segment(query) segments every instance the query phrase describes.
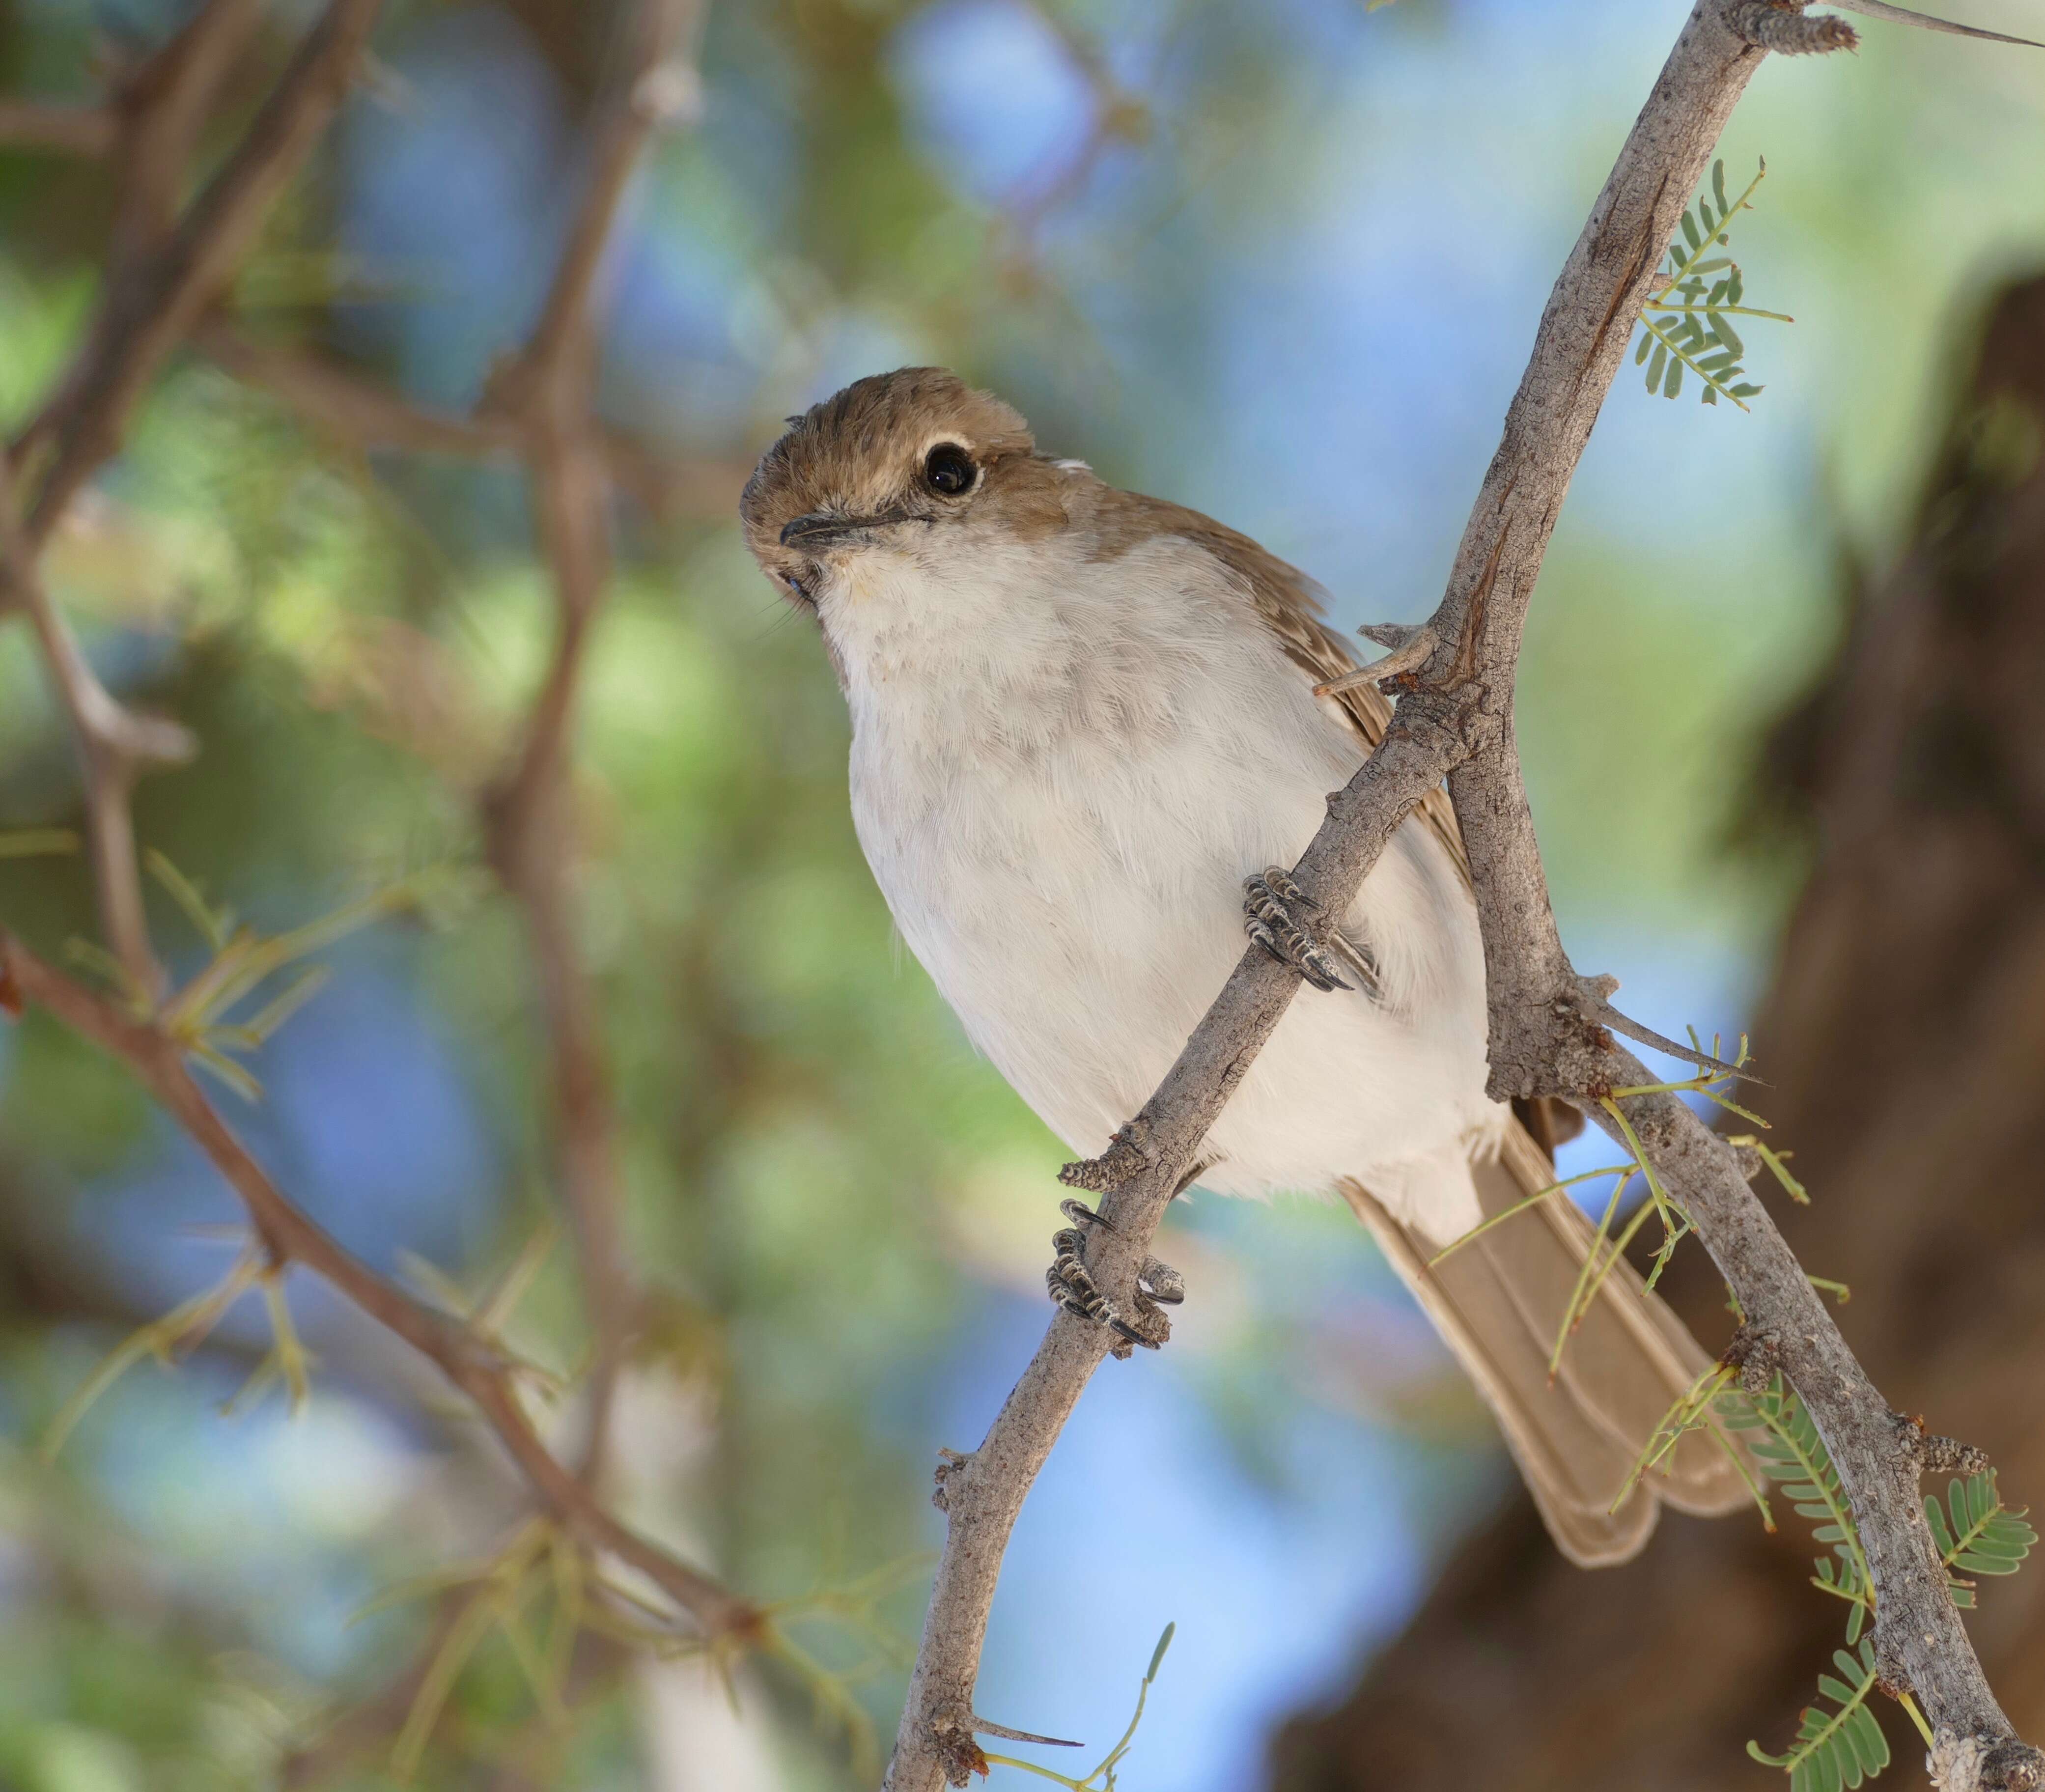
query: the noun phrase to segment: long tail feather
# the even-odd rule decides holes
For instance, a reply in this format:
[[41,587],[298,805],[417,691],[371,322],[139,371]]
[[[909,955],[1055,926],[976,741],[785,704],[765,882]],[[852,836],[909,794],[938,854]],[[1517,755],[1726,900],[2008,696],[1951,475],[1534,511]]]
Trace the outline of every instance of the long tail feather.
[[[1596,1567],[1627,1561],[1646,1545],[1663,1502],[1693,1514],[1714,1515],[1736,1509],[1750,1497],[1739,1466],[1708,1432],[1689,1434],[1620,1501],[1637,1463],[1670,1409],[1710,1367],[1711,1359],[1677,1318],[1623,1261],[1612,1270],[1565,1347],[1558,1373],[1550,1377],[1550,1356],[1597,1233],[1567,1194],[1558,1194],[1482,1234],[1431,1266],[1441,1245],[1396,1217],[1359,1182],[1348,1181],[1341,1190],[1430,1316],[1492,1409],[1558,1547],[1578,1565]],[[1497,1215],[1554,1181],[1546,1156],[1515,1122],[1497,1159],[1471,1166],[1484,1216]]]

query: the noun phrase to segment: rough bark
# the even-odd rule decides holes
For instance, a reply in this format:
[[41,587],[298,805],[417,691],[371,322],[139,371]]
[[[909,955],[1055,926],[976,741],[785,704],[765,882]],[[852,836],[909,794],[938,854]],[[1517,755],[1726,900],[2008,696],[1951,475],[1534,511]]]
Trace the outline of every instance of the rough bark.
[[[1856,614],[1843,650],[1816,695],[1779,730],[1767,782],[1809,827],[1816,855],[1755,1033],[1767,1112],[1816,1202],[1783,1216],[1789,1241],[1812,1269],[1852,1285],[1847,1320],[1870,1376],[1899,1406],[1989,1450],[2011,1501],[2044,1500],[2045,1209],[2035,1191],[2045,1148],[2045,279],[2001,296],[1904,559]],[[1772,1540],[1754,1523],[1669,1519],[1645,1556],[1620,1571],[1585,1575],[1557,1558],[1522,1498],[1458,1555],[1420,1613],[1335,1709],[1296,1720],[1277,1740],[1274,1782],[1283,1792],[1510,1785],[1520,1791],[1763,1786],[1763,1770],[1742,1758],[1748,1736],[1782,1747],[1839,1630],[1837,1608],[1806,1584],[1811,1550],[1793,1519]],[[2034,1574],[1986,1585],[1969,1628],[2020,1733],[2045,1725],[2045,1595]],[[1665,1285],[1707,1339],[1725,1335],[1722,1284],[1700,1254]],[[1901,1763],[1915,1762],[1923,1746],[1899,1711],[1876,1701]]]

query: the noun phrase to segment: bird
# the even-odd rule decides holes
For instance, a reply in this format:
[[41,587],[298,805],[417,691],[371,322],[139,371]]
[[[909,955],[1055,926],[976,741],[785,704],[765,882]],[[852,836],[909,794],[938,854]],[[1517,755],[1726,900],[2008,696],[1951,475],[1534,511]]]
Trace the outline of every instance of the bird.
[[[1313,581],[1242,534],[1188,507],[1111,487],[1081,461],[1044,453],[1015,408],[944,368],[918,366],[861,378],[795,417],[763,455],[741,494],[739,517],[751,554],[788,600],[814,619],[850,714],[848,790],[857,837],[899,931],[980,1052],[1069,1147],[1090,1156],[1142,1108],[1252,938],[1296,965],[1307,981],[1217,1118],[1189,1179],[1212,1193],[1261,1197],[1288,1190],[1340,1197],[1356,1212],[1488,1404],[1558,1547],[1586,1567],[1625,1562],[1643,1547],[1662,1506],[1711,1516],[1750,1498],[1738,1462],[1704,1429],[1682,1435],[1650,1474],[1636,1468],[1672,1409],[1710,1370],[1711,1358],[1623,1260],[1609,1270],[1551,1371],[1550,1355],[1601,1235],[1566,1195],[1528,1200],[1555,1182],[1546,1141],[1486,1091],[1485,964],[1466,861],[1445,790],[1409,814],[1336,924],[1317,929],[1286,873],[1390,720],[1390,701],[1368,683],[1316,692],[1356,668]],[[1147,1343],[1142,1315],[1115,1312],[1084,1274],[1084,1207],[1069,1202],[1050,1279],[1053,1297]],[[1138,1298],[1180,1298],[1180,1279],[1153,1260]]]

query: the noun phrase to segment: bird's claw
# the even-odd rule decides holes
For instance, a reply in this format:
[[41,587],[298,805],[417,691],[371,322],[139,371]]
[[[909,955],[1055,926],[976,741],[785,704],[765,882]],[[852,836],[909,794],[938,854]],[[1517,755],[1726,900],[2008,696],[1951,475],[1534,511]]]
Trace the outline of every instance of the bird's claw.
[[1319,906],[1307,896],[1283,868],[1273,865],[1245,881],[1245,931],[1250,938],[1281,962],[1292,966],[1310,985],[1323,992],[1353,988],[1338,974],[1326,952],[1294,918],[1293,909],[1313,910]]
[[1066,1310],[1109,1329],[1122,1341],[1113,1348],[1118,1358],[1127,1358],[1134,1346],[1155,1350],[1169,1336],[1169,1325],[1159,1308],[1182,1302],[1186,1293],[1184,1279],[1178,1272],[1155,1258],[1146,1258],[1136,1278],[1137,1308],[1132,1314],[1122,1313],[1100,1287],[1084,1262],[1085,1232],[1092,1226],[1113,1231],[1112,1224],[1081,1202],[1069,1198],[1060,1203],[1061,1211],[1073,1224],[1053,1234],[1054,1260],[1046,1277],[1049,1298]]

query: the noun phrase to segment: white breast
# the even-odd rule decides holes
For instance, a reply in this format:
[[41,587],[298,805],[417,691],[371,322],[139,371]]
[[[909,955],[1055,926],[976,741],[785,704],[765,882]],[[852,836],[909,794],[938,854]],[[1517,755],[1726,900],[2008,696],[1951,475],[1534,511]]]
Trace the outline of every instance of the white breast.
[[[1327,711],[1219,563],[1187,541],[1161,538],[1107,561],[1011,539],[961,542],[954,569],[920,543],[914,556],[867,550],[819,594],[820,616],[843,665],[854,725],[850,796],[859,838],[903,936],[984,1052],[1075,1152],[1096,1154],[1157,1084],[1242,951],[1241,881],[1269,863],[1293,863],[1363,754],[1357,737]],[[1466,1175],[1421,1173],[1422,1162],[1454,1162],[1504,1117],[1485,1097],[1483,973],[1473,912],[1445,855],[1419,826],[1408,823],[1368,881],[1345,929],[1369,945],[1381,970],[1381,997],[1303,990],[1214,1129],[1204,1185],[1234,1193],[1329,1187],[1338,1177],[1373,1172],[1389,1190],[1408,1185],[1431,1231],[1474,1221]]]

